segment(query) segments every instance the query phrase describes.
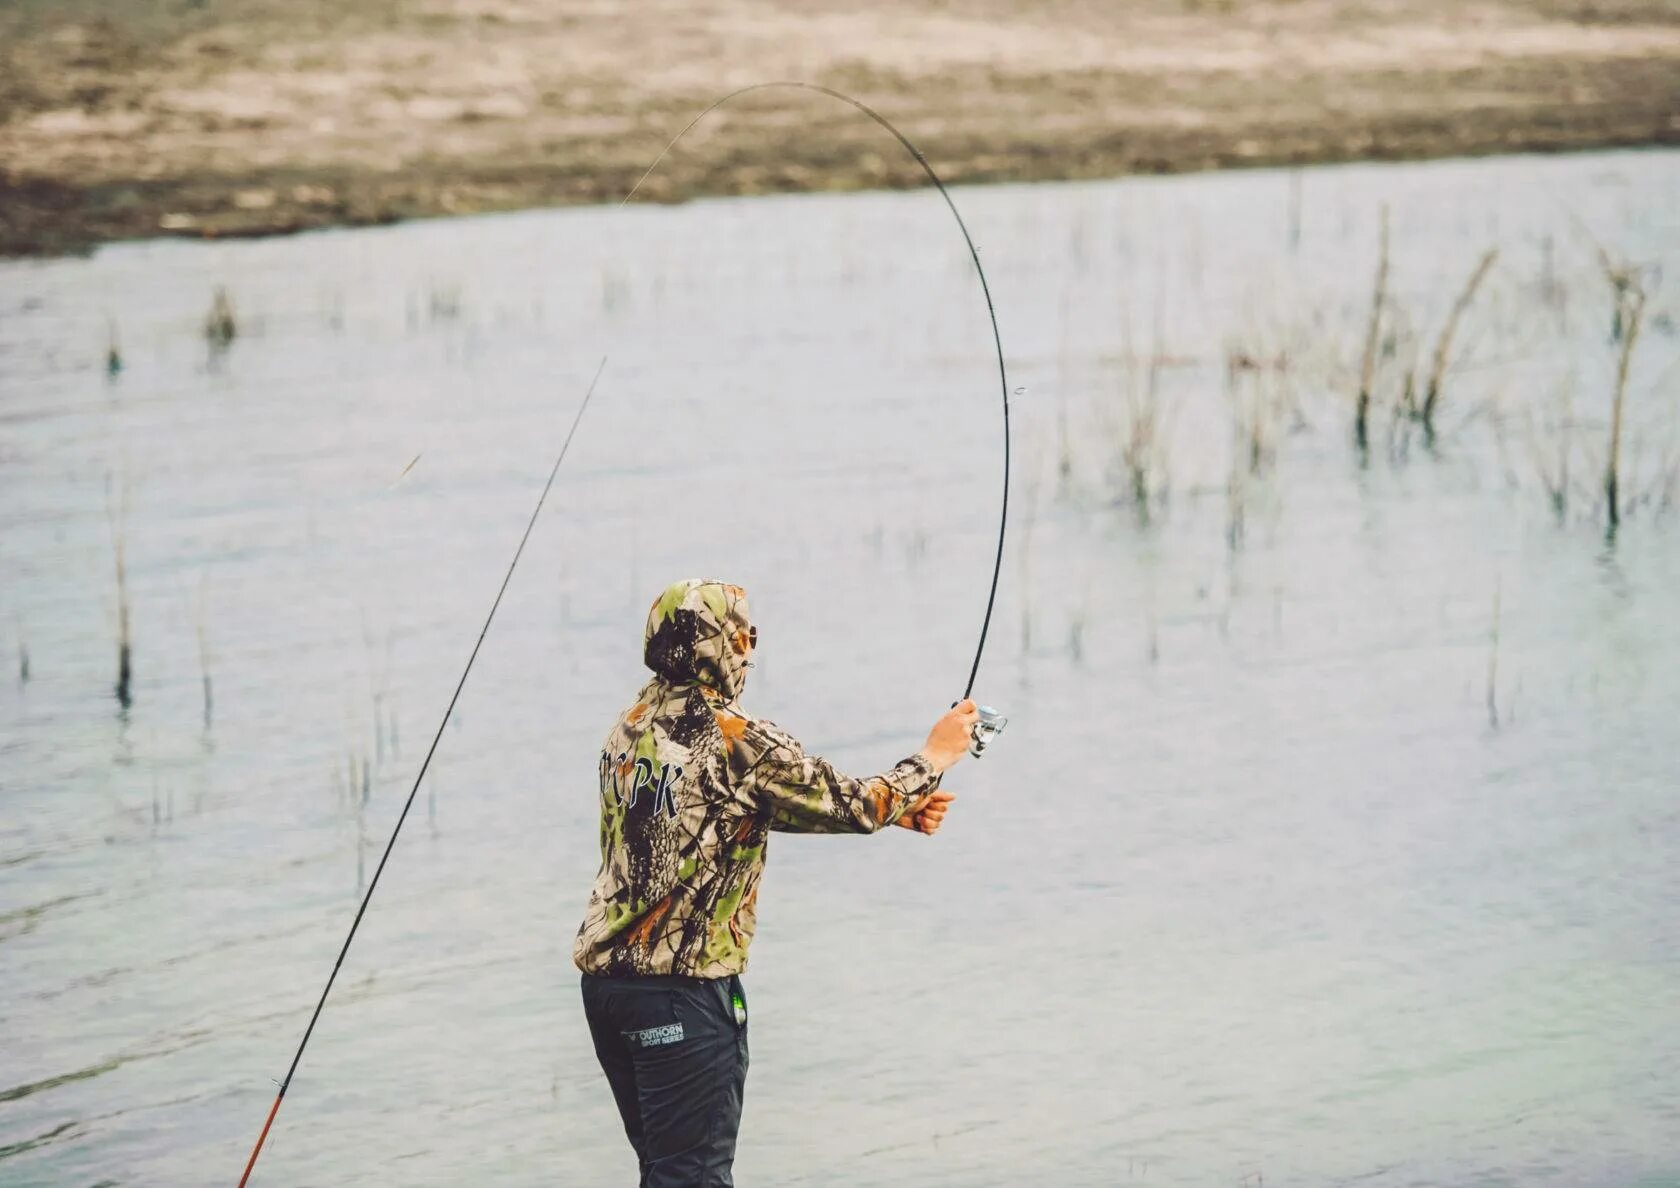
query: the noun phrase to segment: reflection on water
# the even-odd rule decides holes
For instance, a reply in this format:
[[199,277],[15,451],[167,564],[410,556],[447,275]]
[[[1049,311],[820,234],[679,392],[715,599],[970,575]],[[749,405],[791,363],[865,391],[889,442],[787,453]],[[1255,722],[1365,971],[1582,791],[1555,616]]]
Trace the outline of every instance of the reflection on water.
[[[752,970],[755,1057],[739,1167],[746,1184],[1669,1184],[1679,1177],[1680,811],[1674,803],[1678,547],[1664,504],[1676,441],[1674,284],[1657,273],[1627,399],[1628,520],[1607,549],[1596,502],[1616,345],[1595,245],[1673,273],[1680,155],[1656,153],[1320,170],[958,192],[990,271],[1018,394],[1017,501],[998,616],[977,693],[1011,715],[1010,734],[950,780],[961,799],[940,838],[777,839]],[[277,1184],[625,1183],[627,1152],[588,1044],[567,954],[594,867],[594,748],[638,680],[639,621],[652,592],[677,575],[714,574],[750,587],[765,643],[747,702],[856,769],[907,752],[965,677],[989,569],[999,439],[983,303],[938,199],[923,193],[537,213],[238,244],[150,243],[0,269],[0,613],[11,674],[0,689],[0,1151],[7,1184],[200,1183],[233,1177],[243,1161],[577,401],[602,353],[608,369],[269,1143],[257,1180]],[[1433,450],[1394,409],[1475,262],[1493,245],[1502,256],[1461,325]],[[1392,220],[1392,275],[1369,457],[1353,451],[1351,415],[1384,202]],[[117,704],[118,621],[129,606],[133,705]],[[233,332],[205,335],[219,287]]]

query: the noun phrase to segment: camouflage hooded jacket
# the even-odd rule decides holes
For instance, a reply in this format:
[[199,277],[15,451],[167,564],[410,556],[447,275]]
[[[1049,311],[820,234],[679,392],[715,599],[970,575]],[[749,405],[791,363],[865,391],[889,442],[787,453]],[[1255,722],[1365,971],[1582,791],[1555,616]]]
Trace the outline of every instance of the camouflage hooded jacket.
[[714,979],[743,971],[755,926],[757,892],[770,831],[871,833],[895,821],[934,789],[937,774],[922,755],[907,758],[883,775],[863,780],[846,777],[770,722],[749,717],[737,703],[744,681],[751,629],[745,591],[716,581],[689,580],[667,588],[648,613],[644,658],[654,675],[613,728],[601,753],[599,775],[601,865],[574,948],[574,962],[586,973],[613,976],[672,974]]

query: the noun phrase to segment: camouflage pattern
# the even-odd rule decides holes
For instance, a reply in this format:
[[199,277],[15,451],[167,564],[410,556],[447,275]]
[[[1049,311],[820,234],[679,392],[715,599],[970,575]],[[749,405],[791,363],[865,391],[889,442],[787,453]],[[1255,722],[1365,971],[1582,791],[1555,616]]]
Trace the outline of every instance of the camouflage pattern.
[[743,971],[755,927],[757,894],[770,831],[873,833],[917,807],[938,782],[931,764],[920,754],[904,760],[884,775],[862,780],[845,776],[772,723],[749,716],[738,703],[745,679],[752,631],[745,592],[739,587],[708,580],[688,580],[667,588],[648,613],[643,659],[654,674],[605,739],[599,770],[601,865],[574,948],[574,962],[586,973],[609,976],[672,974],[714,979]]

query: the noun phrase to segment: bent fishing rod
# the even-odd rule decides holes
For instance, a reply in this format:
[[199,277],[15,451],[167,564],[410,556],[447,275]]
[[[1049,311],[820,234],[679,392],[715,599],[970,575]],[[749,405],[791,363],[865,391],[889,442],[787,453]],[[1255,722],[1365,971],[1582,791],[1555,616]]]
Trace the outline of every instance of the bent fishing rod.
[[[1007,525],[1010,467],[1009,386],[994,303],[977,248],[951,195],[922,152],[893,124],[866,104],[841,92],[815,84],[783,81],[754,84],[732,91],[705,108],[669,142],[618,205],[622,210],[675,146],[709,114],[742,95],[768,89],[795,89],[825,95],[850,105],[891,134],[918,163],[949,209],[968,249],[986,303],[996,357],[1003,413],[1003,481],[996,551],[983,620],[963,699],[971,697],[987,639],[1002,568]],[[601,360],[573,419],[459,679],[444,712],[326,982],[269,1111],[238,1184],[245,1188],[356,934],[480,650],[604,369],[606,358]],[[978,756],[1008,721],[990,707],[980,707],[980,720],[974,725],[971,753]]]
[[[945,204],[956,223],[972,261],[985,300],[995,351],[1003,415],[1003,477],[999,527],[993,572],[976,650],[962,698],[967,699],[972,695],[992,618],[1003,560],[1009,499],[1011,433],[1008,378],[994,302],[978,251],[964,219],[944,183],[918,147],[890,121],[859,99],[822,85],[796,81],[770,81],[744,86],[722,96],[699,113],[667,144],[618,205],[622,210],[677,144],[713,112],[740,97],[755,92],[774,89],[792,89],[826,96],[851,106],[888,132],[916,161]],[[982,708],[982,723],[991,734],[1000,731],[1006,720],[989,709]]]

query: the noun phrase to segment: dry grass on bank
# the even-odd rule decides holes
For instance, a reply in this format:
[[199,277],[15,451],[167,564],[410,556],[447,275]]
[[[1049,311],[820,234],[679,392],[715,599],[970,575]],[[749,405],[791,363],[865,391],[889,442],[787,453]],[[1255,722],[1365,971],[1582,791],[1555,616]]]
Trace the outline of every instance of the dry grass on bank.
[[[957,8],[927,0],[666,0],[643,4],[469,0],[14,0],[0,9],[0,253],[53,252],[112,238],[160,234],[245,235],[424,215],[610,199],[620,196],[675,129],[724,90],[763,79],[800,78],[853,92],[901,123],[951,181],[1086,177],[1251,164],[1638,144],[1680,141],[1680,8],[1652,0],[1333,3],[1307,0],[1151,0],[1119,6],[1100,0],[977,0]],[[664,165],[643,191],[648,200],[779,190],[873,188],[919,184],[918,170],[854,112],[812,96],[769,95],[729,109]]]

